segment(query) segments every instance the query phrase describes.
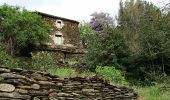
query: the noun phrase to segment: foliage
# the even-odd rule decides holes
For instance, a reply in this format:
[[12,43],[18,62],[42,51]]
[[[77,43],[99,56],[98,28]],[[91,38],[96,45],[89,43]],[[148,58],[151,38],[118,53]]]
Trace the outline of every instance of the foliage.
[[158,84],[154,86],[151,86],[143,87],[139,86],[134,89],[139,93],[140,97],[141,100],[169,100],[170,99],[169,95],[170,91],[169,86],[168,88],[166,83],[166,85],[164,84]]
[[40,52],[32,53],[32,57],[31,66],[33,69],[44,70],[42,71],[49,69],[47,68],[55,67],[56,66],[54,58],[52,54],[48,52],[44,51],[42,51]]
[[2,66],[14,68],[19,67],[19,60],[18,59],[11,56],[6,53],[3,47],[5,46],[2,44],[0,44],[0,65]]
[[2,42],[6,44],[7,46],[7,51],[11,54],[13,55],[15,50],[22,49],[26,47],[31,44],[33,45],[37,45],[42,42],[47,40],[48,38],[48,33],[50,30],[49,25],[43,20],[42,20],[41,16],[37,15],[36,13],[32,13],[24,9],[20,9],[19,7],[9,6],[5,4],[6,5],[0,6],[0,17],[1,19],[0,23],[1,29],[0,27],[1,32],[0,35]]
[[169,11],[170,11],[170,0],[163,0],[160,2],[164,5],[161,7],[162,11],[166,11],[164,12]]
[[63,68],[55,66],[55,67],[48,68],[47,72],[51,74],[52,75],[57,75],[61,77],[75,77],[77,74],[75,70],[71,68]]
[[122,32],[130,49],[130,57],[131,57],[129,66],[127,66],[127,73],[131,76],[127,76],[129,77],[139,79],[143,81],[144,80],[150,80],[151,82],[157,80],[155,79],[157,75],[157,74],[161,74],[164,73],[169,74],[169,70],[170,62],[169,64],[170,48],[169,25],[170,25],[169,20],[169,13],[163,13],[159,8],[152,4],[141,0],[133,1],[135,0],[129,0],[131,1],[126,1],[124,4],[120,2],[120,8],[119,12],[118,21],[119,26],[118,27]]
[[143,9],[144,5],[143,3],[144,3],[143,1],[139,0],[137,0],[135,3],[135,0],[131,0],[129,1],[127,0],[123,3],[121,0],[120,5],[119,14],[117,18],[118,26],[119,30],[120,28],[122,32],[123,32],[125,40],[128,45],[130,49],[130,52],[133,53],[138,53],[139,49],[140,51],[139,46],[138,40],[139,36],[138,33],[139,27],[141,16],[145,16],[144,13],[145,10]]
[[84,71],[80,71],[77,76],[85,78],[91,77],[96,75],[96,73],[94,72],[92,72],[88,70],[82,70]]
[[72,66],[78,64],[78,61],[77,61],[68,60],[64,62],[70,66]]
[[112,66],[108,66],[100,67],[102,66],[97,66],[96,71],[96,73],[102,76],[106,79],[110,81],[112,84],[123,85],[127,84],[127,83],[124,76],[123,76],[121,71],[114,69],[116,68]]
[[114,26],[114,22],[113,18],[108,14],[110,13],[99,12],[101,13],[93,12],[95,13],[91,14],[92,18],[90,22],[90,26],[91,26],[93,30],[98,31],[102,31],[108,28],[109,27],[113,27]]
[[[151,3],[145,1],[139,0],[128,0],[125,2],[120,2],[120,8],[118,18],[117,16],[118,21],[118,25],[116,28],[112,27],[108,27],[103,31],[98,32],[93,30],[93,26],[88,25],[88,23],[81,25],[80,30],[82,39],[86,45],[87,54],[86,54],[84,62],[86,63],[87,68],[93,71],[98,66],[113,66],[117,69],[126,70],[126,77],[139,80],[144,81],[152,82],[157,80],[157,74],[169,74],[170,70],[169,55],[170,57],[170,37],[169,33],[170,25],[169,21],[170,16],[170,12],[164,13],[157,7]],[[97,12],[90,24],[95,24],[98,26],[95,22],[95,18],[98,18]]]
[[80,37],[82,44],[84,48],[88,48],[88,44],[90,44],[90,38],[91,38],[94,33],[95,35],[95,31],[93,30],[92,29],[90,25],[88,23],[84,22],[85,23],[81,23],[79,27],[80,33]]
[[92,72],[88,70],[86,70],[80,71],[74,68],[72,68],[68,66],[68,67],[55,66],[53,67],[49,67],[46,71],[46,72],[51,74],[52,75],[56,75],[62,77],[79,77],[86,78],[91,77],[96,75],[97,74]]
[[88,39],[89,42],[87,50],[88,52],[85,57],[85,61],[87,65],[87,68],[94,71],[95,67],[98,66],[116,66],[114,67],[121,69],[125,69],[120,65],[125,65],[127,63],[126,60],[128,56],[128,49],[125,43],[122,34],[118,31],[120,30],[110,28],[110,29],[107,30],[107,35],[103,36],[104,35],[95,33],[91,35]]

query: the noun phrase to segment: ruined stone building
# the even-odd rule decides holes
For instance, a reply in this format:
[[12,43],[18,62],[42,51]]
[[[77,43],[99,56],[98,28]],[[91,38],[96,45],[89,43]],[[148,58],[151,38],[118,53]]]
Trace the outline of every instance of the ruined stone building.
[[43,17],[42,18],[50,24],[52,28],[51,27],[51,32],[49,34],[49,40],[46,44],[41,47],[41,49],[48,51],[50,51],[54,53],[57,60],[62,61],[64,61],[66,59],[77,60],[82,56],[84,52],[82,48],[81,49],[80,39],[80,35],[78,27],[79,23],[78,21],[73,20],[60,17],[40,12],[38,12],[36,13]]

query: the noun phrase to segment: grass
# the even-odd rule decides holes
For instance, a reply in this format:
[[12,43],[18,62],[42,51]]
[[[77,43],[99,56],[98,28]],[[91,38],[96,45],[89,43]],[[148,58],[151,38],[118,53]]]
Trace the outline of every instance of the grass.
[[90,77],[95,75],[96,74],[86,70],[82,72],[76,71],[76,70],[72,68],[68,68],[56,67],[52,67],[54,68],[50,68],[46,71],[52,75],[56,75],[61,77],[65,77],[63,78],[68,77]]
[[71,65],[69,66],[77,64],[79,62],[75,61],[70,61],[72,60],[68,61],[70,60],[66,61],[67,64],[68,62],[68,65]]
[[87,70],[84,71],[79,73],[78,76],[81,77],[85,78],[86,77],[91,77],[96,75],[96,74]]
[[156,84],[158,85],[151,86],[147,86],[143,87],[141,86],[135,87],[135,90],[139,93],[140,97],[140,99],[138,100],[170,100],[170,87],[168,87],[168,84]]
[[62,77],[73,77],[77,76],[77,73],[74,69],[70,68],[65,68],[57,67],[53,67],[55,68],[50,68],[46,71],[52,75],[56,75]]

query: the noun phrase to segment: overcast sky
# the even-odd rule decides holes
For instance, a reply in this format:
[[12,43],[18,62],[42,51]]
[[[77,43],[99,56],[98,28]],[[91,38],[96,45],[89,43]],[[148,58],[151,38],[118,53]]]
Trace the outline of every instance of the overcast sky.
[[[94,12],[107,12],[113,17],[115,17],[118,11],[119,7],[119,1],[121,0],[0,0],[0,5],[1,5],[5,3],[10,5],[14,5],[20,6],[32,11],[38,11],[54,15],[67,18],[76,20],[81,21],[86,20],[84,21],[89,21],[90,19],[90,15]],[[152,2],[156,4],[160,4],[160,1],[162,0],[146,0]]]

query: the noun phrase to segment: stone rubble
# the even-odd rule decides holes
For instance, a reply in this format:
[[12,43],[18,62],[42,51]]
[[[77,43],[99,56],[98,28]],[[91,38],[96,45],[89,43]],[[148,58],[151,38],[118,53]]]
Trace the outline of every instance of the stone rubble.
[[57,76],[53,76],[42,72],[25,70],[23,69],[11,69],[3,67],[0,67],[0,100],[136,100],[138,99],[138,95],[134,92],[134,90],[129,88],[123,87],[119,87],[113,86],[109,84],[105,81],[101,79],[96,76],[94,76],[91,78],[83,78],[79,77],[69,78],[61,78]]

